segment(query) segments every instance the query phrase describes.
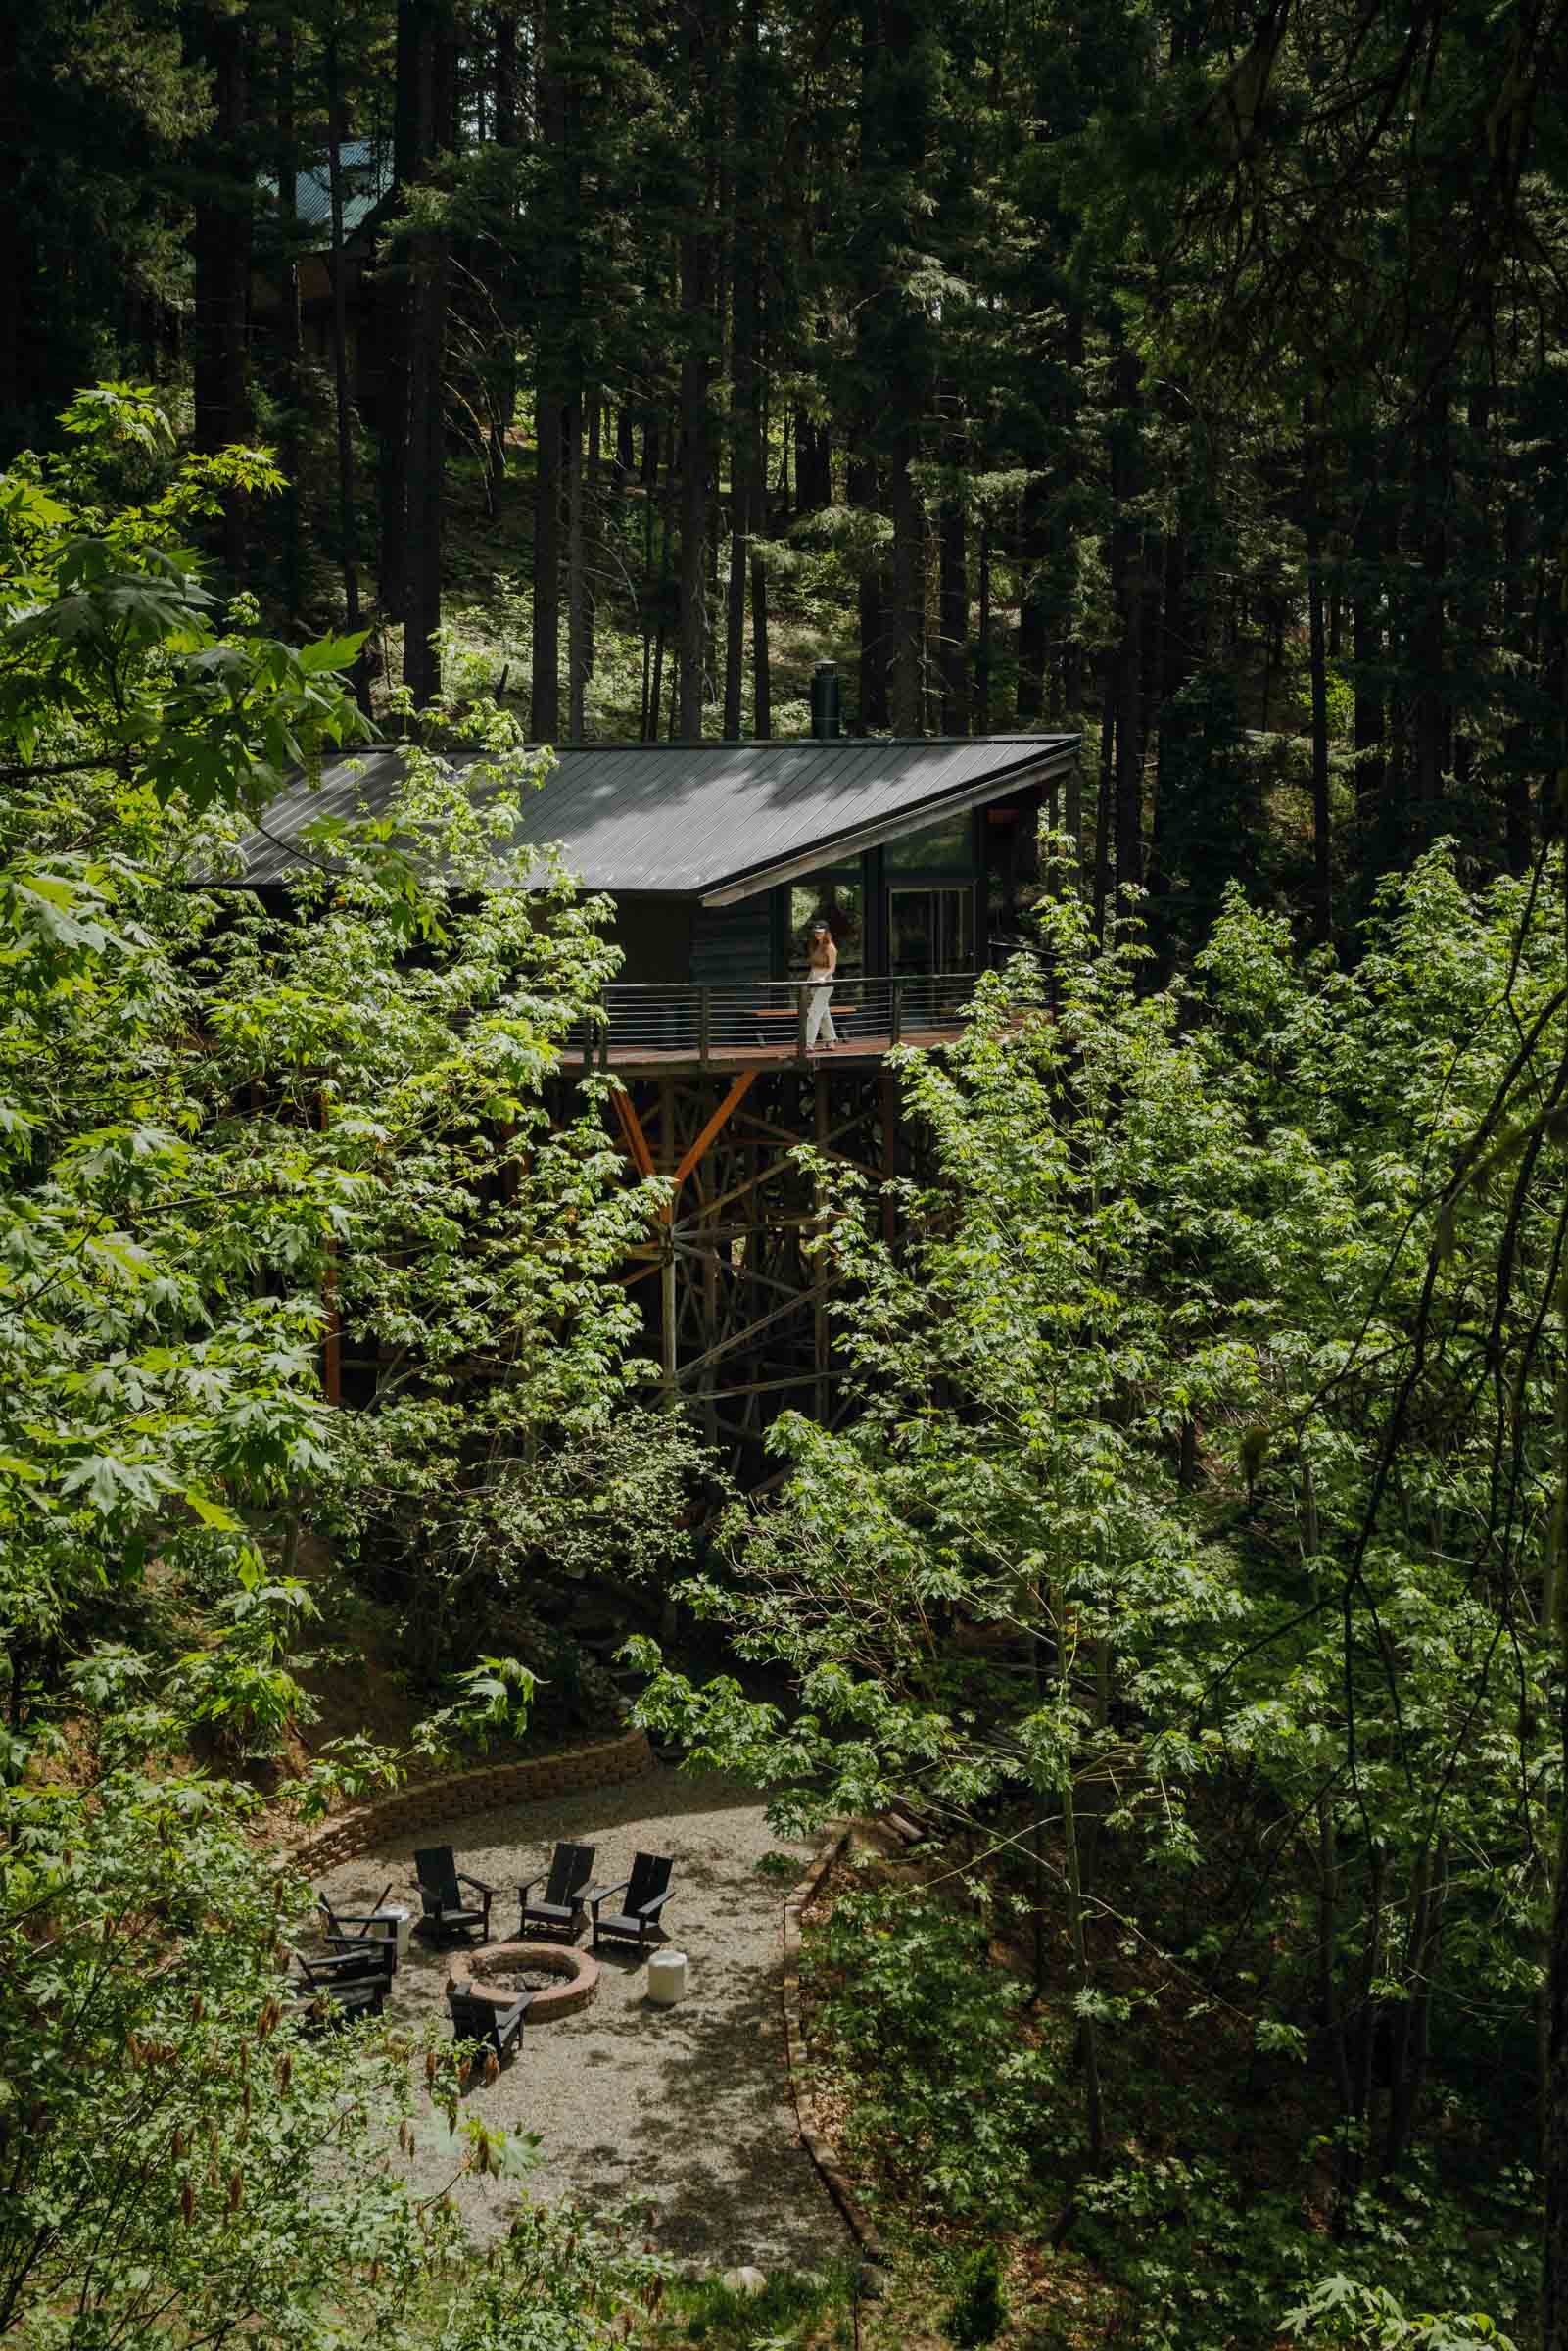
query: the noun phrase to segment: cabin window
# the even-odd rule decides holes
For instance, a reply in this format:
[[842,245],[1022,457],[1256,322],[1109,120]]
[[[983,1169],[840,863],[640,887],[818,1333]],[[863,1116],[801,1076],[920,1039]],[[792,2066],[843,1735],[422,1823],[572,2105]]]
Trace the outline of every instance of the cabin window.
[[889,968],[895,977],[910,977],[968,972],[974,968],[974,891],[971,885],[948,887],[892,887],[888,893]]
[[929,872],[968,874],[974,871],[974,819],[968,810],[887,844],[884,860],[889,873]]
[[810,875],[788,886],[788,965],[791,978],[805,973],[811,929],[818,920],[827,921],[837,949],[839,972],[846,975],[865,971],[865,889],[859,867]]

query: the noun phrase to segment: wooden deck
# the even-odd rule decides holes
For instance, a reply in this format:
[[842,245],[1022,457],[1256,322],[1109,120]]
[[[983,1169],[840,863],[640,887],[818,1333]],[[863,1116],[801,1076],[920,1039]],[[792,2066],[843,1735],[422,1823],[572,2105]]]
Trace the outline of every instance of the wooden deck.
[[[713,1044],[704,1055],[693,1046],[663,1048],[599,1039],[581,1060],[581,1067],[606,1068],[623,1076],[670,1077],[704,1072],[733,1075],[747,1071],[778,1070],[792,1066],[804,1070],[876,1065],[894,1047],[894,1037],[887,1032],[846,1037],[803,1057],[793,1037],[787,1042],[760,1041],[748,1044]],[[955,1041],[962,1032],[963,1024],[956,1021],[938,1026],[904,1026],[897,1041],[899,1046],[929,1047]],[[569,1054],[563,1066],[568,1073],[574,1064]]]

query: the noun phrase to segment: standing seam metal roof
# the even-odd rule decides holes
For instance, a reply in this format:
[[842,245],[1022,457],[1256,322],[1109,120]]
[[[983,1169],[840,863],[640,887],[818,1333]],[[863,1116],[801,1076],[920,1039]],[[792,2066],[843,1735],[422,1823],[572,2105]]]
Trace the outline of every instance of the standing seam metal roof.
[[[544,787],[526,799],[512,846],[559,844],[567,865],[591,890],[671,892],[722,903],[832,860],[834,849],[847,856],[1063,770],[1077,752],[1076,735],[949,740],[813,739],[753,744],[598,744],[561,746]],[[282,882],[303,862],[291,850],[312,819],[384,811],[402,775],[402,752],[374,750],[331,763],[317,787],[298,781],[264,811],[265,832],[247,844],[244,881],[254,887]],[[463,754],[452,765],[470,766],[481,754]]]

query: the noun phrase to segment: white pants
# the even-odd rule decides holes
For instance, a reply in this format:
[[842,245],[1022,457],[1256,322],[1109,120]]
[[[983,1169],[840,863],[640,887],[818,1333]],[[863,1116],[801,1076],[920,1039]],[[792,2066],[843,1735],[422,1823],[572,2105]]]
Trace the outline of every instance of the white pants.
[[830,983],[813,986],[806,1022],[806,1043],[808,1050],[816,1046],[820,1035],[825,1032],[827,1044],[836,1044],[837,1038],[830,1007],[833,984]]

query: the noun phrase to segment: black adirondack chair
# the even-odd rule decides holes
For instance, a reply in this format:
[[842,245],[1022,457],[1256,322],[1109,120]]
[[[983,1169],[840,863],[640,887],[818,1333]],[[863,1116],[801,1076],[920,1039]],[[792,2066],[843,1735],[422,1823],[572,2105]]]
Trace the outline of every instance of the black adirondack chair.
[[[595,1847],[566,1843],[557,1843],[546,1881],[539,1877],[518,1888],[521,1910],[518,1935],[521,1940],[533,1930],[546,1935],[560,1935],[570,1940],[580,1931],[586,1916],[585,1893],[592,1877]],[[538,1901],[529,1901],[532,1890],[543,1882],[546,1886],[545,1895]]]
[[508,2048],[520,2041],[526,2012],[535,1994],[524,1991],[510,2006],[501,2009],[494,2002],[448,1985],[447,1996],[455,2041],[474,2041],[495,2053],[499,2063],[505,2058]]
[[372,1906],[372,1914],[344,1914],[336,1911],[329,1897],[323,1893],[317,1893],[316,1900],[325,1920],[324,1940],[335,1949],[366,1941],[381,1940],[368,1935],[371,1915],[382,1910],[395,1881],[389,1881]]
[[300,1989],[304,1997],[303,2004],[322,2021],[346,2021],[362,2015],[381,2016],[392,1982],[395,1953],[392,1944],[369,1939],[332,1956],[309,1958],[296,1948],[291,1954],[300,1971]]
[[[594,1889],[587,1897],[593,1918],[592,1943],[595,1948],[603,1937],[637,1942],[640,1950],[647,1948],[649,1931],[658,1925],[660,1913],[669,1896],[669,1884],[673,1868],[672,1858],[639,1852],[635,1857],[630,1878],[617,1884]],[[605,1910],[600,1906],[616,1894],[627,1896],[621,1910]]]
[[[452,1847],[416,1849],[414,1859],[423,1913],[414,1930],[441,1942],[456,1939],[487,1941],[490,1933],[490,1909],[496,1889],[456,1868]],[[465,1901],[461,1889],[468,1886],[479,1897],[479,1906]]]

